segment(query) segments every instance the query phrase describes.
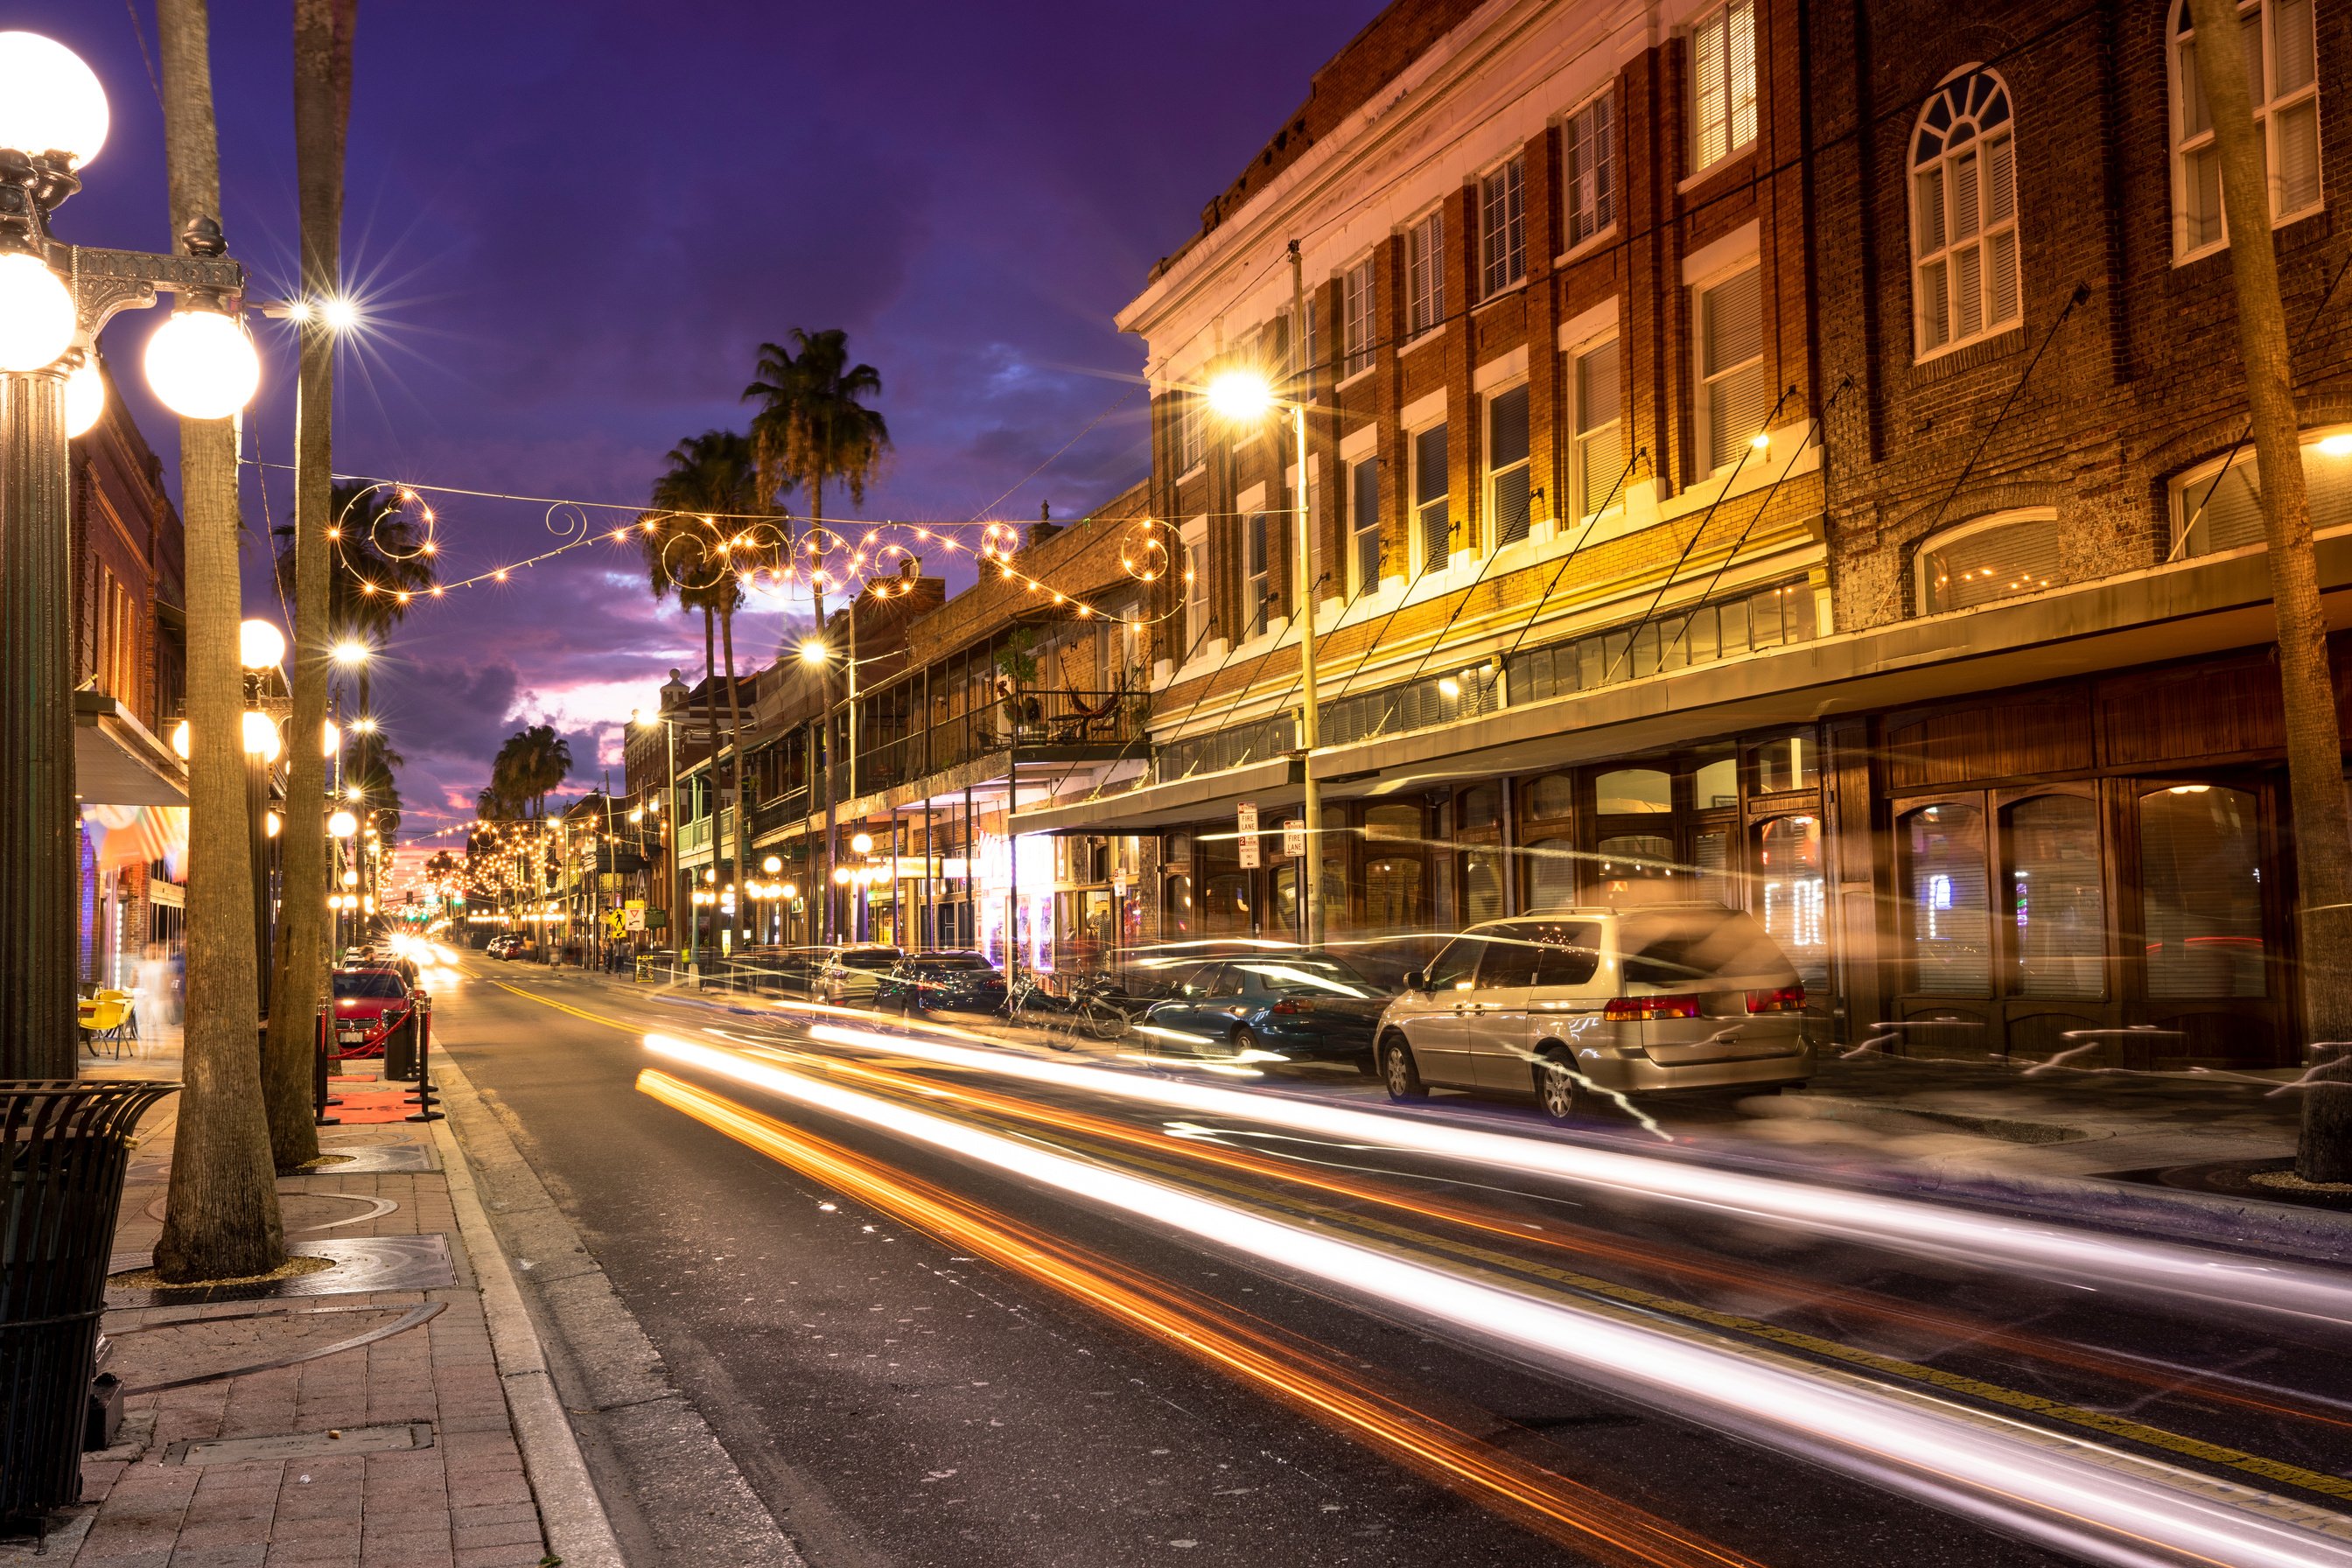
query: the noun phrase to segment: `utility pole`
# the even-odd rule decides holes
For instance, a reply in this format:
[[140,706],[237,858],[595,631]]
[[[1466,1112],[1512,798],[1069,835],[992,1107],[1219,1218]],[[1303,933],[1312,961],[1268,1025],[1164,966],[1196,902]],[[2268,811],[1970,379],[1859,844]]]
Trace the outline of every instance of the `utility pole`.
[[1297,535],[1294,573],[1297,584],[1296,615],[1300,631],[1300,669],[1304,700],[1298,734],[1306,849],[1303,865],[1296,868],[1306,944],[1310,949],[1321,948],[1325,936],[1319,885],[1321,809],[1319,784],[1314,776],[1314,753],[1318,742],[1319,698],[1316,660],[1314,551],[1305,399],[1311,371],[1307,353],[1307,321],[1301,246],[1295,238],[1289,244],[1293,289],[1290,395],[1296,469]]

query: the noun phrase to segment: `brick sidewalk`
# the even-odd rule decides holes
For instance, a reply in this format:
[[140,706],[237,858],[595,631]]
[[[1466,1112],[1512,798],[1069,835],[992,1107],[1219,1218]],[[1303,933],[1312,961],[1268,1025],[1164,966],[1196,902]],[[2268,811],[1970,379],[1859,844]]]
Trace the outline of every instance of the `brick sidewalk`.
[[[511,1421],[478,1287],[439,1163],[455,1147],[425,1126],[399,1123],[321,1129],[325,1150],[435,1168],[335,1173],[331,1167],[278,1182],[289,1246],[389,1237],[425,1237],[406,1266],[427,1268],[446,1247],[439,1284],[396,1275],[386,1281],[411,1287],[160,1306],[112,1290],[103,1325],[115,1348],[109,1364],[129,1389],[123,1443],[84,1460],[83,1505],[48,1552],[80,1568],[241,1568],[280,1564],[350,1568],[532,1568],[552,1560]],[[116,1240],[117,1268],[143,1263],[159,1232],[177,1100],[152,1113],[134,1154]],[[188,1445],[260,1437],[284,1440],[270,1453],[189,1450]],[[175,1075],[175,1053],[152,1051],[120,1069],[142,1076]],[[302,1282],[321,1292],[364,1262],[352,1258]],[[401,1442],[380,1452],[337,1452],[345,1442]],[[178,1389],[139,1394],[142,1386],[207,1376]],[[387,1331],[372,1342],[332,1349],[358,1336]]]

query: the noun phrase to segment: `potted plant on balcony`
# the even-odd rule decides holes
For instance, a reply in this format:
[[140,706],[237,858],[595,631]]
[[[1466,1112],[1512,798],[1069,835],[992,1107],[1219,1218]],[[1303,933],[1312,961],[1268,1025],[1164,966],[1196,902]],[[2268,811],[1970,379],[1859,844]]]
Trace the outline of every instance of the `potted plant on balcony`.
[[1042,719],[1042,700],[1029,689],[1039,677],[1039,662],[1034,652],[1035,634],[1027,627],[1013,629],[995,656],[1000,708],[1004,719],[1004,737],[1009,742],[1032,732]]

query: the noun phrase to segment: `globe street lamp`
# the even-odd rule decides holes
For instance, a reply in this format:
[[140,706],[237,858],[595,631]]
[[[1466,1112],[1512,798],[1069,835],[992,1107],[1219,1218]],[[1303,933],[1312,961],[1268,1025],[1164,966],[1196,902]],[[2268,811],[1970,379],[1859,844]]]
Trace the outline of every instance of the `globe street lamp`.
[[160,289],[178,294],[178,308],[150,341],[146,360],[152,390],[177,414],[219,419],[241,407],[258,378],[258,359],[240,321],[246,279],[210,217],[194,220],[182,235],[183,254],[165,256],[68,245],[51,237],[50,214],[80,188],[80,173],[103,149],[110,123],[106,94],[89,67],[66,47],[31,32],[0,31],[0,754],[13,759],[9,787],[0,794],[0,862],[13,881],[9,920],[0,923],[0,1077],[70,1078],[76,1055],[75,973],[77,866],[71,702],[72,653],[61,610],[71,602],[68,439],[95,422],[105,402],[93,349],[100,331],[120,310],[152,306]]
[[[683,900],[677,897],[680,881],[677,837],[677,780],[675,739],[677,721],[663,711],[639,707],[632,716],[640,730],[658,725],[663,729],[666,757],[667,822],[671,825],[663,830],[668,865],[663,884],[670,912],[667,918],[674,926]],[[680,963],[690,963],[699,923],[698,916],[688,912],[683,942],[673,930],[672,938]],[[672,670],[673,681],[678,671]]]

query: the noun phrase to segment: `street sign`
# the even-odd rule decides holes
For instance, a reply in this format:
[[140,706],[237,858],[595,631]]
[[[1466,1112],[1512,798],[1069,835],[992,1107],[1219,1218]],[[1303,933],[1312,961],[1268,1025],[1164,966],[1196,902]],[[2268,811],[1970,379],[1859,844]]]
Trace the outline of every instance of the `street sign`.
[[1283,853],[1287,858],[1304,858],[1307,852],[1306,828],[1302,819],[1286,819],[1284,825],[1283,837]]
[[646,927],[646,909],[644,900],[631,900],[625,903],[621,912],[624,930],[629,932],[642,932]]
[[1257,869],[1261,864],[1258,816],[1255,803],[1239,803],[1237,810],[1237,825],[1239,836],[1239,867],[1244,869]]

